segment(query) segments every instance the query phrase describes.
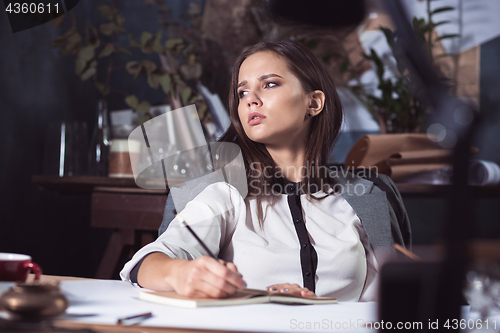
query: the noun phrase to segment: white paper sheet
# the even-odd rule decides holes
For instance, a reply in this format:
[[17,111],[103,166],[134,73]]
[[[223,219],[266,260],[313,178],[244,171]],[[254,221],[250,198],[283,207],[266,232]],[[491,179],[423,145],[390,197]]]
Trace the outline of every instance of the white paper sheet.
[[[139,289],[125,282],[106,280],[90,280],[88,281],[62,281],[61,288],[72,304],[67,311],[66,317],[79,322],[110,324],[115,324],[118,318],[151,311],[154,316],[141,323],[146,326],[156,326],[189,328],[220,329],[242,331],[281,332],[289,332],[294,330],[331,332],[338,331],[339,325],[344,327],[340,330],[344,332],[366,331],[365,327],[361,325],[368,321],[376,321],[376,303],[343,303],[328,305],[300,306],[291,306],[271,304],[208,308],[188,309],[167,306],[138,300]],[[92,316],[71,318],[71,315],[94,315]],[[308,325],[312,328],[307,329]]]

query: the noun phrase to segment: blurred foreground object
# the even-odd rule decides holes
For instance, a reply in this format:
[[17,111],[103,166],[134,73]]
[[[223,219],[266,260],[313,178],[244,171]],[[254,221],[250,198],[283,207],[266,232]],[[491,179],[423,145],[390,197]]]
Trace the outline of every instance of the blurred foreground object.
[[[449,193],[448,215],[443,224],[444,230],[442,240],[444,247],[443,261],[430,268],[432,278],[422,279],[429,270],[427,263],[412,263],[415,274],[408,275],[408,268],[404,265],[396,265],[389,275],[383,266],[381,272],[381,299],[379,311],[379,318],[385,321],[417,320],[422,319],[438,321],[442,324],[450,320],[460,320],[461,316],[460,308],[467,261],[466,250],[466,243],[473,233],[473,217],[474,201],[467,183],[468,173],[468,162],[470,158],[470,147],[477,123],[477,115],[471,107],[449,94],[448,90],[433,69],[432,62],[407,18],[407,13],[401,1],[394,0],[381,2],[391,17],[398,32],[397,47],[415,81],[420,100],[434,109],[429,128],[438,129],[442,136],[438,143],[444,148],[453,149],[453,186]],[[332,6],[339,5],[339,1],[331,1],[328,6],[318,0],[311,0],[298,8],[294,6],[286,6],[284,1],[274,3],[280,5],[275,12],[284,13],[295,8],[295,17],[305,23],[310,23],[305,19],[316,13],[330,10]],[[414,297],[407,297],[416,292],[418,286],[422,286],[421,293],[423,306],[419,307]],[[343,22],[332,20],[329,26],[338,27]],[[360,12],[357,8],[351,7],[348,15]],[[393,303],[389,295],[397,295],[398,303]],[[316,25],[326,24],[328,20],[317,20]]]
[[37,281],[32,283],[18,283],[16,286],[12,287],[0,296],[0,307],[4,308],[10,314],[12,319],[29,320],[41,320],[48,317],[54,317],[63,313],[69,307],[69,301],[62,292],[58,283],[40,283]]

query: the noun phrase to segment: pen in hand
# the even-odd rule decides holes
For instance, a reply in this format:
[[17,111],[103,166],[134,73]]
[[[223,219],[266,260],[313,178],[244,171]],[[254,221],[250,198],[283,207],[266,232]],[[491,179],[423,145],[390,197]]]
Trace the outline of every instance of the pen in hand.
[[[233,269],[228,267],[227,263],[224,261],[216,257],[205,244],[192,229],[186,222],[183,217],[179,214],[177,214],[176,217],[183,226],[185,226],[192,235],[198,242],[206,252],[208,255],[227,268],[233,271],[237,274],[242,278],[241,274],[237,273],[236,268],[235,266],[231,264],[235,268]],[[246,288],[246,284],[243,280],[243,284],[240,285],[244,288]],[[237,285],[233,283],[235,286]]]
[[[186,222],[180,214],[177,214],[176,216],[181,224],[187,228],[188,230],[199,243],[208,254],[210,256],[216,260],[219,261],[219,260],[209,249],[204,243],[198,236],[191,228]],[[225,265],[225,261],[223,264]]]

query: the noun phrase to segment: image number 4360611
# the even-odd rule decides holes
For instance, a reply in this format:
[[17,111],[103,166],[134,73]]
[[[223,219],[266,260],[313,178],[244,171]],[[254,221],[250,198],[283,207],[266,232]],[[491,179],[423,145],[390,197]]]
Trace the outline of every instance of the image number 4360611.
[[35,0],[31,1],[13,0],[4,0],[5,12],[8,16],[13,33],[29,29],[48,22],[68,12],[76,6],[79,0]]

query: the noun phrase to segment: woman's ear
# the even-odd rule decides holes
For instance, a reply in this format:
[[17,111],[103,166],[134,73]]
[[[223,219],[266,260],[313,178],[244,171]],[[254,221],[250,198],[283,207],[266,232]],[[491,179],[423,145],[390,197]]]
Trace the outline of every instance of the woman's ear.
[[308,109],[308,116],[313,117],[317,115],[323,110],[325,101],[325,94],[320,90],[316,90],[310,93],[310,101]]

